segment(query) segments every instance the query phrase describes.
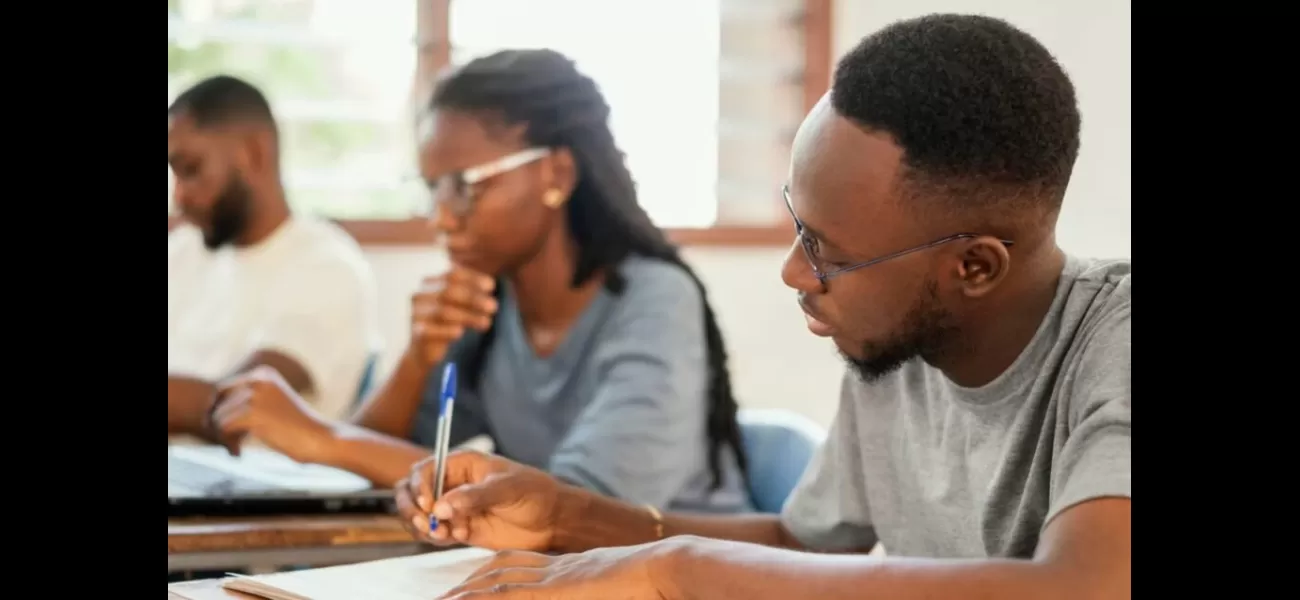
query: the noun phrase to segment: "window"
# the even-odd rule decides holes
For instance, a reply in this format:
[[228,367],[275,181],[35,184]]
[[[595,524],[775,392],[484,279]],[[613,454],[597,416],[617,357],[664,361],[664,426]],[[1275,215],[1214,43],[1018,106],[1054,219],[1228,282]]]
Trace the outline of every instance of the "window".
[[[411,215],[420,197],[408,183],[413,170],[413,134],[406,117],[416,57],[411,48],[416,29],[410,0],[168,0],[168,101],[202,78],[221,73],[239,76],[259,87],[269,98],[281,128],[284,178],[289,199],[296,210],[343,219],[404,219]],[[172,183],[169,171],[169,209]]]
[[717,186],[719,13],[718,0],[660,0],[635,2],[600,0],[477,0],[451,2],[448,22],[452,61],[458,65],[474,57],[509,47],[549,47],[573,58],[579,70],[596,81],[611,108],[610,126],[637,183],[639,200],[653,220],[662,227],[699,228],[715,225],[718,205],[712,201]]
[[574,58],[579,68],[597,81],[611,106],[611,126],[638,183],[641,201],[653,219],[684,243],[760,244],[789,243],[789,226],[777,191],[788,169],[789,144],[800,119],[827,87],[831,67],[829,0],[286,0],[169,0],[169,99],[193,81],[221,70],[246,77],[266,91],[286,132],[286,182],[296,208],[336,218],[364,243],[409,243],[430,240],[427,227],[407,219],[420,203],[420,193],[402,184],[415,171],[411,103],[442,68],[503,47],[552,47]]

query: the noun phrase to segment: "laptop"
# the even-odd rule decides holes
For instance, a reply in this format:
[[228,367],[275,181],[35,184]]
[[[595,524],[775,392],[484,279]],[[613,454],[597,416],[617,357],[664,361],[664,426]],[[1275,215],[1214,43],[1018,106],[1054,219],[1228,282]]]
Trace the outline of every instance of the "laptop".
[[238,457],[232,456],[221,446],[168,445],[168,484],[169,518],[188,516],[228,516],[340,514],[379,514],[395,512],[392,489],[373,489],[367,480],[350,472],[325,466],[298,463],[281,454],[263,448],[245,447]]

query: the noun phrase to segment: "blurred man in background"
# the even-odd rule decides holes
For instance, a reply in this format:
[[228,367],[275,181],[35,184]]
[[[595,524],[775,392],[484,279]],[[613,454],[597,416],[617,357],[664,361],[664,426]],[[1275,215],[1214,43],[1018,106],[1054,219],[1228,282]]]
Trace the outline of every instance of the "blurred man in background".
[[192,434],[216,441],[207,424],[218,381],[261,365],[273,368],[321,414],[340,416],[352,406],[364,375],[379,346],[375,284],[370,269],[354,239],[332,223],[292,214],[281,179],[278,128],[266,98],[256,87],[231,76],[216,76],[200,82],[178,96],[168,109],[168,163],[175,176],[174,202],[185,222],[168,235],[168,434]]

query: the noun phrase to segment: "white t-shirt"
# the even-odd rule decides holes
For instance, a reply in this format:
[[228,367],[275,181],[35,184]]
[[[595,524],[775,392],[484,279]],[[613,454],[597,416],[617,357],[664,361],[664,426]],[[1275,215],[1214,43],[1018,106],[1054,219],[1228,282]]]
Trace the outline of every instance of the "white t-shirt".
[[267,349],[293,358],[304,367],[314,383],[315,393],[305,396],[325,416],[336,419],[349,413],[368,361],[379,353],[381,341],[378,327],[377,296],[373,274],[358,245],[345,231],[327,221],[294,215],[258,246],[244,248],[224,247],[213,252],[204,247],[199,229],[189,225],[178,226],[168,237],[168,374],[186,375],[214,381],[227,377],[253,352]]

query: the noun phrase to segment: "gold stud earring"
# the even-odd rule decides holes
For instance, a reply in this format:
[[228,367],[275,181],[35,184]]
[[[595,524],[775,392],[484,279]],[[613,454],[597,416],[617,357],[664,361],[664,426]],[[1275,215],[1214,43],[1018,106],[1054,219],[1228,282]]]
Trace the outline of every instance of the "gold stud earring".
[[554,209],[563,204],[566,199],[564,195],[560,190],[552,188],[548,190],[544,193],[543,200],[544,204],[550,208]]

